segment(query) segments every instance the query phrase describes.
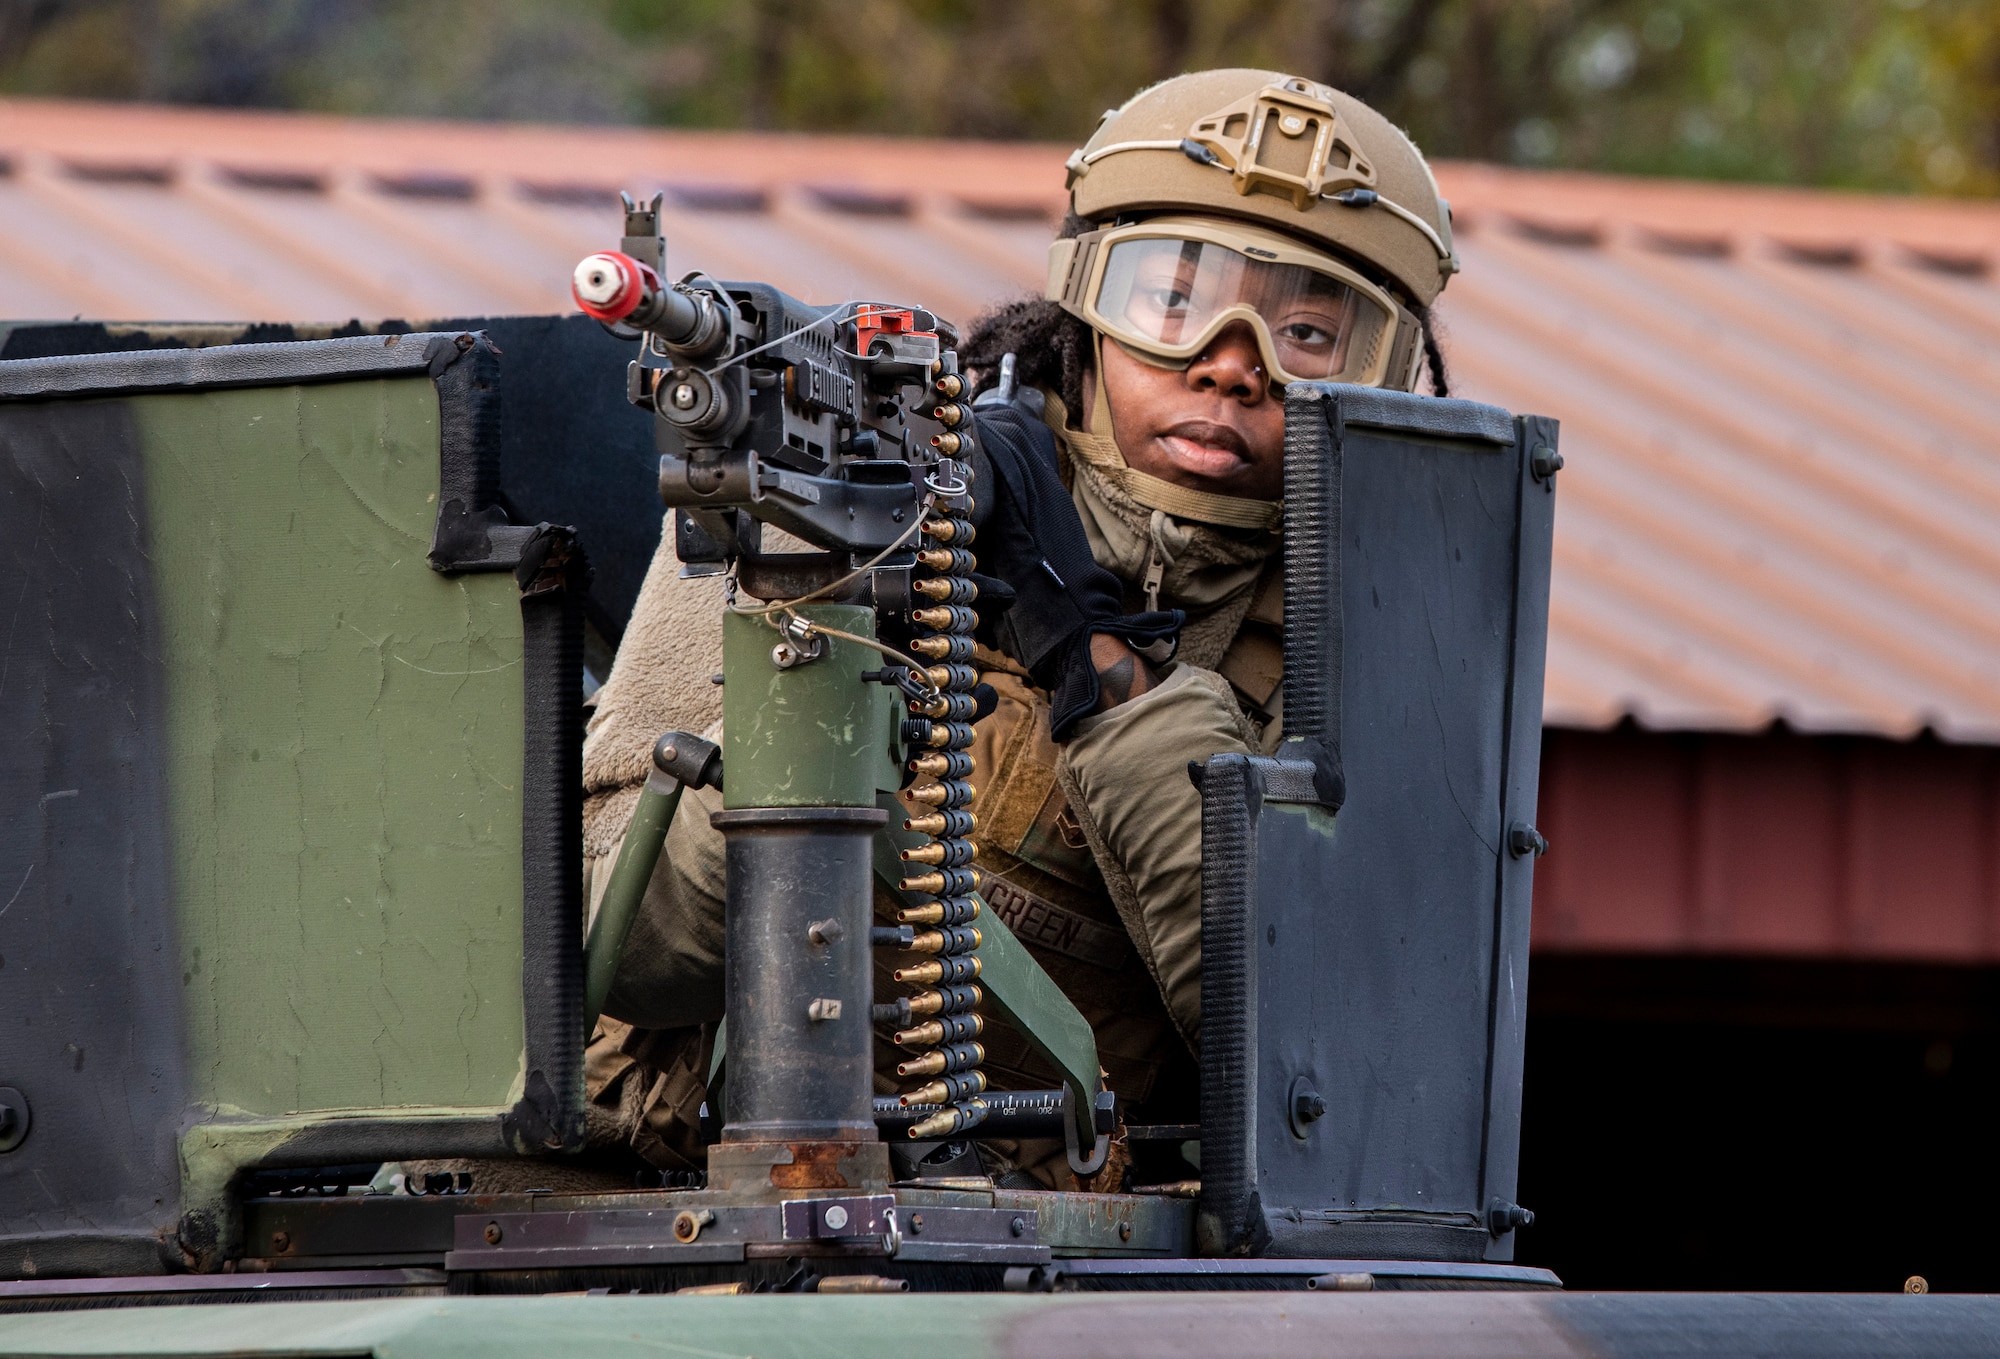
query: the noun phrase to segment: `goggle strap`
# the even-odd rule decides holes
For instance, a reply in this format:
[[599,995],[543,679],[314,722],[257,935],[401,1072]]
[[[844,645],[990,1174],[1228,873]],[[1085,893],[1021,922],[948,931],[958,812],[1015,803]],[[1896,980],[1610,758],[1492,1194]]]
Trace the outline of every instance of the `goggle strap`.
[[1421,323],[1414,314],[1397,303],[1394,319],[1395,328],[1389,360],[1383,379],[1384,386],[1401,391],[1414,391],[1418,367],[1422,359]]
[[1059,239],[1051,244],[1048,275],[1044,296],[1082,318],[1085,294],[1091,276],[1101,240],[1109,229],[1101,228],[1071,238]]
[[1077,238],[1060,238],[1050,244],[1044,298],[1064,306],[1068,310],[1075,310],[1076,302],[1075,294],[1081,291],[1082,283],[1076,276],[1077,257],[1079,253],[1079,242]]

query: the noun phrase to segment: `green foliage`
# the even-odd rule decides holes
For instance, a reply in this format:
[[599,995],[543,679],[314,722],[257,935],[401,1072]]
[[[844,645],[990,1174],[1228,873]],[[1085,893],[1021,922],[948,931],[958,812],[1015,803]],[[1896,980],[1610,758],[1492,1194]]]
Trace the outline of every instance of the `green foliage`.
[[[1475,7],[1461,6],[1444,21],[1467,26],[1458,36],[1443,31],[1407,75],[1396,109],[1426,145],[1448,145],[1495,158],[1600,169],[1892,189],[1992,193],[2000,184],[2000,12],[1987,0],[1764,0],[1752,5],[1716,0],[1641,0],[1585,7],[1493,6],[1497,21],[1482,35]],[[1475,53],[1491,44],[1510,55],[1495,64],[1501,87],[1487,94]]]
[[1299,0],[579,0],[0,0],[0,91],[370,113],[1075,140],[1137,87],[1181,70],[1226,64],[1268,65],[1328,79],[1384,108],[1433,153],[1583,168],[1955,193],[2000,191],[2000,6],[1988,0]]

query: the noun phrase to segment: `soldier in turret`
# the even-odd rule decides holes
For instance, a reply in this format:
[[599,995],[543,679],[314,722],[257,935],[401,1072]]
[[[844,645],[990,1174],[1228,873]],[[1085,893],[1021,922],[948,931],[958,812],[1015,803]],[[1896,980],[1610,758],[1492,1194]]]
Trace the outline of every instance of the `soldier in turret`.
[[[981,380],[976,458],[980,570],[1011,585],[1017,602],[983,631],[979,665],[999,704],[978,727],[976,817],[984,896],[1092,1022],[1111,1086],[1151,1120],[1193,1122],[1194,1058],[1200,1035],[1200,801],[1187,765],[1222,751],[1274,753],[1282,741],[1283,386],[1291,381],[1330,381],[1445,394],[1446,376],[1428,308],[1456,268],[1448,210],[1418,149],[1367,105],[1312,81],[1267,71],[1218,69],[1166,80],[1111,112],[1069,162],[1071,209],[1051,250],[1046,297],[1007,305],[976,322],[960,352]],[[722,837],[707,825],[712,792],[683,801],[589,1058],[595,1141],[622,1141],[660,1168],[695,1169],[702,1157],[697,1121],[722,994]],[[586,868],[594,899],[601,891],[659,732],[716,724],[722,594],[715,580],[681,580],[667,535],[597,708],[586,750]],[[1051,1085],[1024,1044],[988,1029],[986,1067],[999,1087]],[[1061,1154],[1018,1147],[1018,1158],[1047,1182]]]

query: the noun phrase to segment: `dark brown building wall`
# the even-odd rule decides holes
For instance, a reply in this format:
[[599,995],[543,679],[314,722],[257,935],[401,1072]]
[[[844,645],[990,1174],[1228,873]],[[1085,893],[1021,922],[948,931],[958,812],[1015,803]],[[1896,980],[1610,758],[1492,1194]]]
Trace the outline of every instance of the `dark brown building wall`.
[[1536,868],[1533,943],[1538,952],[1723,954],[1973,963],[2000,961],[2000,749],[1938,742],[1799,735],[1782,730],[1752,736],[1644,732],[1629,725],[1605,732],[1550,729],[1544,742],[1539,822],[1552,847]]

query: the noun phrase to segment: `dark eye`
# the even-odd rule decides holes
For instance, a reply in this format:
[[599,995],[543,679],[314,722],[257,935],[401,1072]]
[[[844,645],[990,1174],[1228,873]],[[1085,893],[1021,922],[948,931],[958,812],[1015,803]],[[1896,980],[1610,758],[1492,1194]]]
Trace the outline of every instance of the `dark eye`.
[[1304,347],[1330,345],[1333,341],[1332,335],[1320,326],[1301,321],[1288,324],[1280,328],[1280,337],[1291,343]]

